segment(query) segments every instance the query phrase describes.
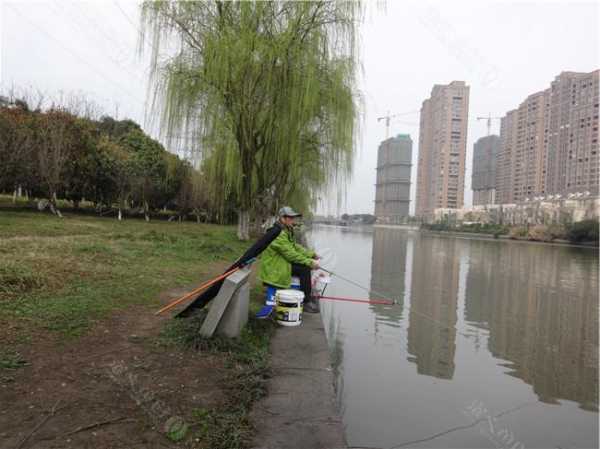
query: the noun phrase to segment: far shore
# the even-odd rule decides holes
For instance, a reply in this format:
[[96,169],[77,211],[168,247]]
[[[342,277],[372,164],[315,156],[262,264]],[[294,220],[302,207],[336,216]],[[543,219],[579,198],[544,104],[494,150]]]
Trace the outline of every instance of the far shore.
[[314,225],[322,225],[328,227],[335,228],[349,232],[353,230],[360,231],[372,230],[373,228],[388,229],[394,229],[408,231],[415,231],[420,232],[426,235],[433,235],[445,237],[450,237],[470,239],[525,243],[534,244],[539,244],[594,249],[598,250],[599,242],[588,242],[574,243],[567,240],[557,239],[550,241],[533,240],[525,238],[511,238],[508,234],[496,235],[489,233],[463,232],[459,231],[436,231],[423,229],[416,225],[406,224],[377,224],[369,225],[361,224],[342,226],[334,224],[320,223],[314,223]]

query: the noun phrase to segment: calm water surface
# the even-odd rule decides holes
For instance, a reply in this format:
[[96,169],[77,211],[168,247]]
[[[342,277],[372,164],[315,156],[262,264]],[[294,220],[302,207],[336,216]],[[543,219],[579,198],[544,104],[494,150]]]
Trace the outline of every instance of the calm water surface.
[[[598,250],[512,242],[488,241],[422,235],[417,232],[380,228],[360,230],[322,226],[313,228],[309,239],[325,258],[322,265],[371,288],[371,298],[379,298],[375,292],[397,298],[397,306],[367,305],[322,300],[322,312],[336,371],[338,401],[350,447],[485,448],[598,448]],[[326,294],[364,298],[369,294],[335,277]]]

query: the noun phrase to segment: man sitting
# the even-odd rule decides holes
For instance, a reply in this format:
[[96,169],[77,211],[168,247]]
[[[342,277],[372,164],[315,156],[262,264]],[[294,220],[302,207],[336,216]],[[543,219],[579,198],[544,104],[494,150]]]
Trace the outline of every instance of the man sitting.
[[290,288],[292,274],[300,279],[300,287],[304,294],[304,311],[310,313],[319,313],[319,302],[312,297],[311,286],[311,269],[319,268],[318,257],[314,251],[304,248],[295,241],[293,228],[296,218],[302,216],[290,207],[282,207],[279,212],[279,219],[267,233],[278,233],[277,237],[272,241],[262,254],[259,275],[259,279],[265,284],[280,289],[286,289]]

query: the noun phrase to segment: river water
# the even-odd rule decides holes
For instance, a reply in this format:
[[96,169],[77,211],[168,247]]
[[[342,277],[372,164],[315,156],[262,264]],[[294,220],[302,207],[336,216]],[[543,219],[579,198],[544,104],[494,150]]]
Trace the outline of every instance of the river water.
[[[323,257],[323,266],[371,289],[370,298],[393,297],[398,303],[393,306],[320,301],[335,372],[338,404],[345,426],[350,447],[481,448],[598,448],[598,250],[530,243],[469,239],[428,235],[413,231],[377,228],[362,229],[316,226],[309,234],[310,242]],[[334,276],[325,295],[365,298],[370,294]]]

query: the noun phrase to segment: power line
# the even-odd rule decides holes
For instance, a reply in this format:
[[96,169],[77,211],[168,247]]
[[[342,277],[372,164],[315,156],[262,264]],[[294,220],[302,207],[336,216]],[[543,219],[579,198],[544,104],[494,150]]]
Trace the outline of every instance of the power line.
[[[72,24],[77,25],[77,28],[83,31],[86,36],[91,37],[98,43],[102,41],[102,39],[98,40],[98,35],[88,32],[91,31],[89,25],[87,26],[75,18],[72,14],[75,13],[75,10],[67,10],[69,15],[63,14],[64,10],[57,10],[61,15],[61,16],[69,20]],[[80,17],[84,17],[87,23],[92,25],[100,33],[122,54],[126,52],[126,50],[119,41],[109,36],[96,21],[80,13]],[[104,55],[110,59],[120,70],[128,72],[133,77],[143,82],[145,81],[144,77],[127,67],[111,54],[107,51],[105,47],[101,46],[100,49]],[[56,1],[53,2],[57,5]]]
[[[118,1],[119,0],[112,0],[115,5],[119,10],[124,17],[139,35],[142,36],[143,34],[142,30],[141,30],[129,16],[121,7]],[[157,48],[154,45],[152,41],[149,41],[149,44],[156,53],[157,54],[159,53]]]
[[[110,60],[122,70],[125,70],[133,76],[142,80],[141,76],[122,64],[114,55],[115,51],[121,54],[127,53],[127,47],[120,41],[103,29],[97,21],[90,17],[82,11],[77,11],[73,8],[63,9],[56,0],[54,0],[55,9],[61,16],[66,18],[87,36],[93,39],[96,44],[101,44],[100,49]],[[106,51],[106,42],[111,46],[110,53]],[[90,28],[94,28],[101,36],[92,32]],[[87,24],[82,23],[82,18]]]
[[134,99],[145,109],[146,108],[145,101],[138,98],[134,95],[129,90],[113,80],[96,67],[90,63],[74,51],[65,45],[59,40],[51,34],[22,14],[19,10],[9,3],[5,3],[9,8],[36,29],[44,34],[66,51],[104,79],[124,92],[129,96]]
[[113,2],[117,7],[121,13],[125,18],[132,26],[135,29],[141,34],[141,31],[129,16],[125,12],[121,7],[117,0],[113,0]]

